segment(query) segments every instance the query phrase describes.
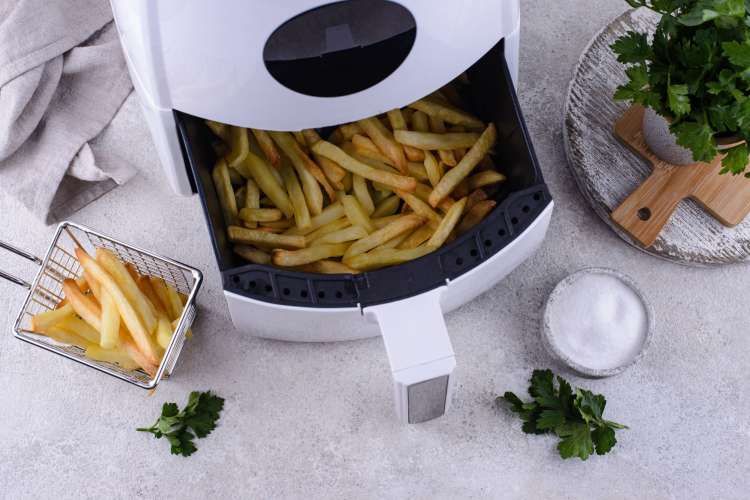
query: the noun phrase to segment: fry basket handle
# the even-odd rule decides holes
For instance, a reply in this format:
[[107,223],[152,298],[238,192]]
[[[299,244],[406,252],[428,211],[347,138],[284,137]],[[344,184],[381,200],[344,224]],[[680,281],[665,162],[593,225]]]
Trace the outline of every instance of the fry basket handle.
[[[4,241],[0,240],[0,248],[4,249],[39,265],[42,265],[42,260],[35,256]],[[22,279],[1,270],[0,271],[0,277],[25,288],[31,289],[31,284]]]

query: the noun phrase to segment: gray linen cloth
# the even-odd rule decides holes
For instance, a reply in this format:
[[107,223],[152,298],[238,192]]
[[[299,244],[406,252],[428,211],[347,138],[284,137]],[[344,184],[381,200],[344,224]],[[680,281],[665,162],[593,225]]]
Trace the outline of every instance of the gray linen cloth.
[[132,178],[136,170],[124,161],[109,161],[106,150],[97,149],[96,139],[111,120],[132,89],[108,2],[103,0],[0,0],[0,191],[15,198],[36,215],[48,223],[63,219],[108,191]]

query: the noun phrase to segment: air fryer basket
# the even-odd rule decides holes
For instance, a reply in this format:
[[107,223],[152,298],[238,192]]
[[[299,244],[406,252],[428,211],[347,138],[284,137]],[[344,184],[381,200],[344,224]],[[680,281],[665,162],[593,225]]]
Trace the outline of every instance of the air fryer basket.
[[504,56],[503,45],[501,41],[466,71],[469,82],[464,98],[474,114],[486,122],[494,122],[499,133],[493,160],[508,179],[494,195],[498,205],[488,217],[471,231],[436,251],[419,259],[400,265],[355,275],[324,275],[296,272],[264,265],[250,264],[234,254],[227,238],[222,214],[211,176],[216,157],[211,145],[212,135],[201,118],[175,111],[183,153],[193,186],[202,201],[210,235],[225,289],[233,293],[262,301],[292,306],[317,307],[364,307],[398,300],[431,290],[478,266],[509,244],[531,224],[551,202],[551,196],[544,182],[521,112]]

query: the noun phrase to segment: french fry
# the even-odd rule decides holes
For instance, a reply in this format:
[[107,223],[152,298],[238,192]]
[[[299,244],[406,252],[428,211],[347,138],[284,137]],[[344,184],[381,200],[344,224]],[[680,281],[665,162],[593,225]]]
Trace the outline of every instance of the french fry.
[[[426,185],[421,183],[418,183],[414,194],[418,197],[424,201],[428,202],[430,194],[432,193],[433,189]],[[455,201],[452,197],[448,196],[441,200],[437,207],[439,209],[444,212],[447,212],[453,205]]]
[[326,207],[319,215],[311,218],[310,225],[303,228],[298,226],[289,229],[283,234],[292,235],[306,235],[311,233],[321,227],[345,216],[345,212],[343,206],[339,201]]
[[427,177],[430,183],[433,187],[437,185],[444,174],[442,163],[438,162],[431,151],[424,151],[425,156],[424,165]]
[[210,120],[205,120],[205,123],[208,127],[215,135],[223,140],[226,140],[228,136],[227,133],[229,126],[222,123]]
[[77,346],[85,350],[91,344],[83,338],[76,334],[60,327],[52,325],[45,329],[45,331],[36,333],[42,334],[60,343]]
[[[158,369],[159,361],[152,361],[150,357],[144,353],[135,340],[130,335],[126,335],[121,332],[120,343],[127,355],[147,373],[152,376],[154,376]],[[149,340],[149,344],[152,351],[155,347],[151,345]]]
[[352,226],[323,235],[317,240],[312,243],[313,246],[323,244],[332,244],[350,242],[366,237],[368,234],[366,230],[360,226]]
[[[156,318],[151,305],[148,300],[138,287],[136,282],[132,277],[123,263],[109,250],[102,248],[97,248],[96,253],[96,260],[113,279],[138,314],[149,333],[153,333],[156,328]],[[96,280],[96,275],[92,277]],[[98,280],[101,284],[101,279]]]
[[137,278],[137,284],[142,293],[144,294],[152,305],[157,318],[161,315],[169,317],[170,315],[169,309],[165,308],[163,303],[154,289],[151,282],[150,277],[142,275]]
[[470,148],[479,138],[479,133],[441,133],[443,134],[401,130],[394,131],[394,137],[397,142],[403,145],[408,145],[423,150],[437,150],[441,149],[450,150],[460,148]]
[[484,200],[476,203],[471,209],[467,211],[460,223],[456,228],[456,233],[459,235],[463,234],[467,232],[480,222],[493,210],[497,203],[493,200]]
[[360,271],[355,270],[344,264],[333,260],[322,260],[301,266],[301,270],[305,272],[325,274],[356,274]]
[[271,263],[271,258],[269,254],[263,251],[248,245],[234,245],[233,250],[236,254],[248,261],[255,264],[266,265]]
[[83,294],[75,284],[75,280],[67,279],[63,281],[63,292],[76,313],[86,322],[97,331],[101,331],[101,308],[95,303],[91,297]]
[[401,234],[411,230],[423,224],[425,219],[415,214],[408,214],[400,217],[384,227],[373,232],[366,237],[359,240],[351,245],[344,255],[343,260],[345,264],[350,265],[348,261],[355,256],[362,254],[378,246],[383,244]]
[[322,211],[323,203],[323,197],[319,186],[323,186],[330,200],[335,200],[335,192],[328,181],[320,167],[305,153],[291,134],[282,132],[269,132],[272,138],[290,160],[301,179],[302,185],[310,211],[313,215],[317,215]]
[[230,181],[233,187],[242,185],[244,182],[244,178],[236,169],[232,167],[228,167],[228,170]]
[[[451,167],[456,165],[457,161],[452,150],[448,149],[441,149],[437,151],[442,162]],[[430,125],[430,129],[433,133],[442,134],[446,132],[445,124],[439,117],[429,116],[428,118]]]
[[365,271],[379,268],[387,266],[401,264],[421,257],[430,253],[437,248],[424,245],[416,248],[403,249],[380,248],[367,253],[361,254],[349,259],[348,265],[353,268],[361,271]]
[[304,249],[295,251],[275,250],[272,255],[272,262],[278,266],[289,267],[298,266],[333,257],[339,257],[343,255],[349,246],[347,242],[337,244],[325,244],[317,245]]
[[306,236],[307,243],[311,245],[313,244],[322,237],[328,234],[351,226],[350,219],[344,217],[337,220],[322,226]]
[[279,169],[281,162],[281,158],[279,153],[275,146],[274,142],[266,131],[255,129],[251,129],[253,134],[257,141],[258,145],[271,166]]
[[380,150],[370,138],[362,135],[356,135],[352,137],[351,144],[354,146],[353,151],[366,158],[374,160],[393,166],[394,164],[393,160],[380,151]]
[[[235,199],[238,210],[246,207],[245,202],[246,204],[246,186],[243,186],[238,189],[234,189],[235,195]],[[240,176],[244,185],[245,182],[245,178]]]
[[342,197],[341,201],[343,205],[346,216],[352,225],[360,226],[368,232],[366,233],[371,233],[375,231],[375,229],[367,213],[355,197],[350,195],[347,195]]
[[100,289],[101,301],[101,324],[99,344],[103,349],[112,349],[116,347],[119,339],[120,325],[120,317],[114,300],[106,289]]
[[[82,319],[75,315],[65,317],[62,321],[54,325],[75,334],[87,341],[94,344],[101,344],[101,336],[99,331]],[[115,346],[117,343],[117,337],[115,340]]]
[[397,195],[418,215],[433,223],[438,224],[440,223],[442,219],[427,203],[411,193],[406,193],[402,191],[396,191]]
[[481,135],[477,141],[462,159],[458,165],[446,173],[431,193],[428,201],[433,208],[437,206],[444,198],[448,196],[461,181],[466,178],[494,144],[496,139],[496,130],[494,124],[490,124]]
[[506,176],[496,171],[487,170],[475,174],[467,178],[467,186],[469,190],[474,190],[485,186],[502,182],[506,180]]
[[175,289],[175,288],[165,282],[167,297],[170,303],[170,307],[174,314],[169,318],[173,320],[178,320],[182,315],[183,308],[183,304],[179,294]]
[[399,244],[397,248],[402,249],[411,249],[419,246],[428,241],[434,232],[434,229],[428,225],[422,225],[414,231],[403,241]]
[[238,213],[234,191],[230,181],[227,164],[224,160],[219,160],[212,171],[212,176],[226,225],[238,224]]
[[272,222],[281,220],[283,218],[283,214],[280,209],[266,208],[243,208],[239,213],[240,219],[249,222]]
[[[396,131],[408,129],[407,123],[401,109],[396,108],[396,109],[389,111],[387,114],[388,119],[395,134]],[[424,158],[424,152],[416,148],[405,145],[403,147],[406,156],[409,161],[423,162]]]
[[163,279],[153,276],[149,276],[148,278],[151,284],[152,288],[156,294],[160,302],[163,309],[167,312],[167,316],[171,319],[174,319],[180,312],[182,305],[175,309],[174,304],[170,297],[167,286]]
[[415,131],[426,132],[430,132],[429,117],[424,113],[420,111],[415,111],[412,116],[412,127]]
[[306,145],[306,141],[304,135],[301,131],[293,131],[292,134],[297,142],[300,146],[304,146]]
[[486,192],[480,188],[473,191],[468,195],[467,200],[467,204],[464,211],[468,212],[472,209],[474,205],[489,198]]
[[[404,241],[408,238],[413,231],[407,231],[395,237],[383,244],[377,248],[397,248]],[[424,226],[419,226],[422,227]]]
[[[137,348],[145,360],[152,365],[158,365],[158,359],[150,340],[148,331],[142,322],[133,306],[129,303],[124,293],[112,277],[105,271],[103,267],[82,249],[76,248],[76,257],[83,268],[111,295],[117,306],[121,319],[129,331]],[[134,361],[141,363],[134,357]]]
[[436,248],[438,248],[443,245],[448,238],[460,219],[466,205],[467,199],[463,198],[456,202],[447,213],[429,240],[427,245]]
[[408,167],[409,175],[416,179],[417,181],[422,182],[429,180],[425,166],[421,163],[412,162],[408,162]]
[[162,316],[159,318],[156,335],[156,340],[159,346],[163,349],[167,349],[171,341],[173,335],[173,331],[171,323],[166,316]]
[[90,344],[86,346],[84,355],[88,358],[97,361],[116,364],[125,370],[135,370],[140,366],[127,355],[128,354],[117,349],[106,349],[94,344]]
[[467,127],[475,129],[482,128],[484,125],[482,121],[471,115],[446,103],[440,103],[425,99],[421,99],[409,105],[409,107],[422,112],[426,114],[440,119],[445,122],[458,125],[463,125]]
[[399,219],[402,215],[396,214],[393,215],[380,217],[371,219],[371,221],[376,228],[376,229],[380,229],[384,227],[394,221]]
[[393,195],[384,199],[376,205],[375,209],[371,215],[374,218],[382,217],[395,214],[400,206],[401,200],[398,196]]
[[233,243],[237,243],[253,245],[261,244],[262,245],[268,245],[279,248],[304,248],[306,245],[305,236],[295,236],[269,233],[255,229],[249,229],[236,226],[231,226],[227,228],[229,238]]
[[[313,153],[314,160],[318,163],[325,174],[331,182],[334,188],[339,189],[343,189],[343,186],[341,182],[346,174],[346,170],[327,158],[321,156]],[[322,139],[314,129],[306,129],[302,131],[307,142],[308,147],[312,147],[316,143]]]
[[293,168],[287,164],[281,166],[281,173],[294,210],[294,218],[298,227],[302,228],[306,228],[310,226],[311,222],[309,210],[301,187]]
[[358,123],[350,123],[342,125],[337,129],[340,133],[342,137],[343,141],[349,141],[355,135],[365,133]]
[[282,219],[277,221],[265,221],[261,223],[262,226],[277,229],[288,229],[294,226],[294,221],[289,219]]
[[383,153],[392,160],[394,164],[402,174],[407,174],[407,161],[403,150],[393,138],[393,134],[376,118],[366,118],[357,122],[364,131]]
[[[246,181],[244,195],[243,208],[260,208],[260,191],[257,185],[253,179],[247,179]],[[253,222],[249,223],[247,221],[243,221],[246,227],[254,228],[257,227],[257,223]]]
[[365,179],[358,175],[353,175],[353,181],[352,186],[354,194],[363,209],[368,216],[374,212],[374,203],[368,189]]
[[76,283],[76,284],[81,292],[86,293],[90,290],[89,285],[85,277],[86,276],[81,276],[75,279]]
[[69,302],[60,308],[45,311],[31,317],[31,330],[37,332],[41,332],[58,323],[64,318],[74,314],[74,310],[72,306]]
[[369,180],[409,192],[414,191],[416,184],[416,180],[409,177],[393,174],[375,169],[353,158],[336,146],[325,141],[320,141],[313,146],[313,151],[321,155],[330,159],[351,172]]
[[252,179],[262,192],[272,200],[275,207],[281,210],[287,218],[291,218],[294,214],[291,202],[281,184],[271,172],[276,172],[264,160],[252,153],[249,153],[244,161],[238,165],[238,169],[247,179]]
[[234,167],[245,159],[249,151],[249,142],[246,129],[240,127],[228,126],[228,142],[230,149],[226,156],[226,162],[229,167]]

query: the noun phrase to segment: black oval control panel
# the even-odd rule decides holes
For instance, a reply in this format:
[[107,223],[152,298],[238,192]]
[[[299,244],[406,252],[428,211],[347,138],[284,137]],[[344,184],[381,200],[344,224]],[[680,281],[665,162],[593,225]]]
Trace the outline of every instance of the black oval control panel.
[[334,97],[352,94],[366,89],[380,82],[394,72],[403,62],[411,51],[416,35],[416,22],[410,11],[396,2],[385,0],[348,0],[325,5],[300,14],[289,20],[276,29],[266,42],[263,55],[265,64],[271,75],[284,86],[299,93],[319,97]]

